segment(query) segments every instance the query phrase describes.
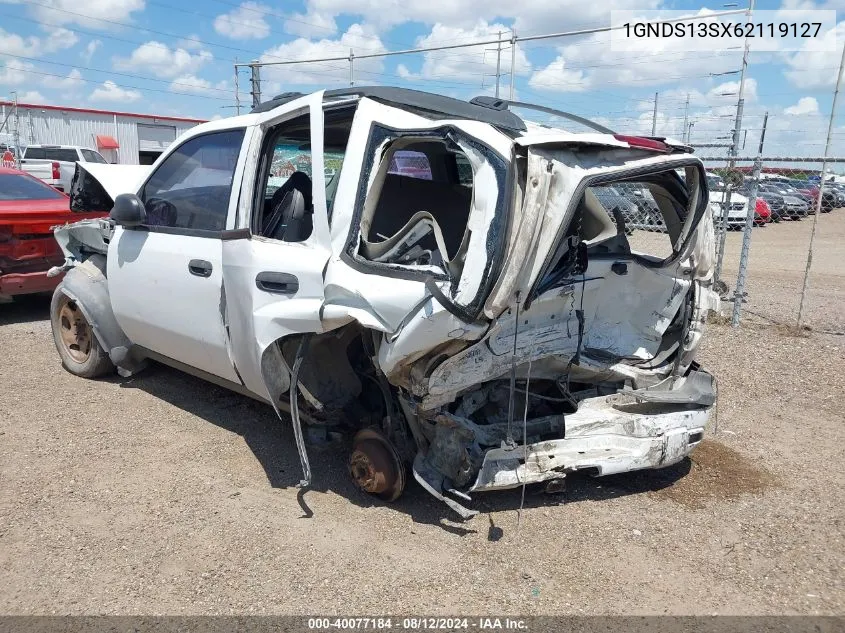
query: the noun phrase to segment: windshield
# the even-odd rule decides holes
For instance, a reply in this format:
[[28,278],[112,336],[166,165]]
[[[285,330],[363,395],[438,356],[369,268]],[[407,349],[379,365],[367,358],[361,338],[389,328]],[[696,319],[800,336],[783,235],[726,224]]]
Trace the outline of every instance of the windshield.
[[64,197],[61,193],[38,180],[29,176],[14,174],[0,174],[0,201],[40,200],[55,199],[60,199]]

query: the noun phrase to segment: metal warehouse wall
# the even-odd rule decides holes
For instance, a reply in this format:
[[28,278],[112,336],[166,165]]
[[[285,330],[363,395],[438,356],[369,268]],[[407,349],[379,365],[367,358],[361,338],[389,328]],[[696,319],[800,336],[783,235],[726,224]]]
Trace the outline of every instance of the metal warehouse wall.
[[[193,122],[179,121],[86,112],[52,110],[19,106],[20,128],[20,141],[22,145],[37,144],[75,145],[97,149],[95,135],[107,135],[115,137],[121,147],[117,151],[119,164],[139,164],[139,155],[137,124],[170,126],[176,128],[176,137],[197,124]],[[7,111],[10,106],[3,106],[2,110]],[[6,111],[0,114],[1,122]]]

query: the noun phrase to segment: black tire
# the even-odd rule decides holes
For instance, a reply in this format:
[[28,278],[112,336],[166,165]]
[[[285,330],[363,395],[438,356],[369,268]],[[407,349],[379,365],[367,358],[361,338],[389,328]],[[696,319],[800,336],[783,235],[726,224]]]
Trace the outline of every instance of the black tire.
[[53,295],[50,309],[53,338],[64,368],[74,375],[86,378],[95,378],[113,372],[115,368],[108,355],[103,349],[94,335],[91,327],[78,305],[58,288]]

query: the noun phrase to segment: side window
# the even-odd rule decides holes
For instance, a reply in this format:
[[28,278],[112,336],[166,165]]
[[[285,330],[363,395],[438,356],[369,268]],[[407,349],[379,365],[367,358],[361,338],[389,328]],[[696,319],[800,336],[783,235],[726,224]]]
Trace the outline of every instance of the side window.
[[433,180],[431,166],[428,156],[424,152],[409,150],[399,150],[394,152],[387,173],[393,175],[404,176],[424,180]]
[[187,140],[159,166],[144,186],[141,196],[147,212],[147,225],[210,231],[221,231],[225,229],[235,169],[244,136],[244,129],[238,129],[207,134]]
[[[262,206],[256,219],[256,232],[264,237],[289,242],[303,242],[312,235],[314,210],[312,196],[312,151],[308,139],[309,129],[299,133],[304,137],[280,136],[273,141],[268,174],[259,202]],[[327,205],[331,207],[346,147],[329,146],[324,149],[324,161]],[[293,122],[287,125],[293,127]]]
[[456,162],[458,181],[461,185],[472,187],[473,175],[472,166],[464,154],[458,154],[455,158]]
[[258,233],[262,236],[283,241],[298,242],[307,240],[313,229],[312,174],[312,154],[310,145],[304,138],[299,140],[292,137],[277,137],[273,143],[268,174],[262,198],[263,208],[258,219],[260,223]]

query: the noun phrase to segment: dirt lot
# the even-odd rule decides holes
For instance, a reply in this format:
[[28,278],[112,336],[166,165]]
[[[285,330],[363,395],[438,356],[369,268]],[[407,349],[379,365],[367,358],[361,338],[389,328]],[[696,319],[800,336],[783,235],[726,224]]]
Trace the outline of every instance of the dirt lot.
[[[845,209],[821,218],[809,336],[797,336],[770,322],[793,319],[810,221],[755,229],[749,308],[759,315],[738,330],[713,325],[700,358],[721,380],[718,421],[692,459],[667,470],[598,480],[570,478],[566,494],[554,497],[530,491],[518,526],[519,492],[480,496],[484,513],[466,523],[453,522],[448,512],[413,483],[396,505],[384,506],[356,491],[346,475],[343,449],[313,453],[314,489],[298,492],[299,465],[291,434],[267,407],[158,365],[131,380],[83,381],[61,370],[51,339],[45,299],[0,307],[0,539],[0,612],[81,614],[321,613],[534,614],[627,613],[842,614],[845,610],[845,493],[842,395],[845,391],[845,278],[841,267]],[[732,274],[741,235],[730,234],[726,272]]]

